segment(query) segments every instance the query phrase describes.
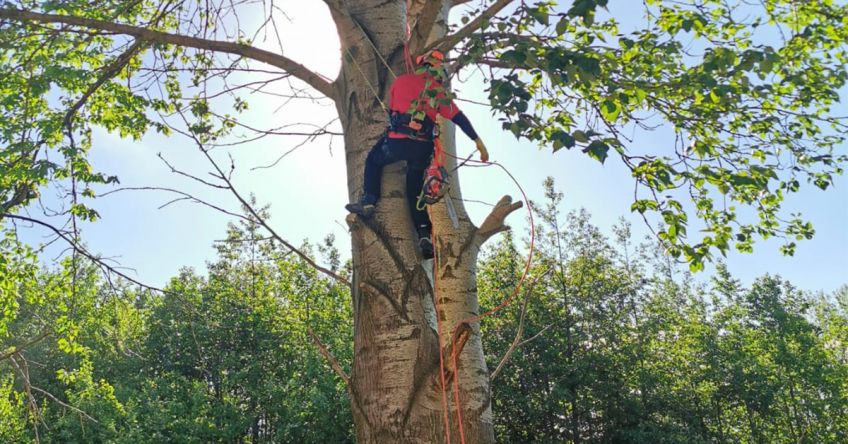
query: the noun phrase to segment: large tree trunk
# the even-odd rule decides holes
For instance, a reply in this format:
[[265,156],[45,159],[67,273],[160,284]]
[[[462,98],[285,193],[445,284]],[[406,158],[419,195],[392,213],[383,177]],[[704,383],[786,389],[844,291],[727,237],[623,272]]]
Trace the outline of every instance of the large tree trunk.
[[[435,293],[439,298],[439,323],[435,322],[434,289],[428,277],[416,245],[417,240],[405,198],[405,164],[397,163],[384,170],[382,193],[375,217],[367,220],[349,216],[353,248],[354,361],[350,379],[354,420],[358,441],[362,443],[425,443],[446,441],[443,395],[440,373],[440,341],[436,325],[441,324],[446,374],[449,433],[451,442],[460,442],[456,409],[460,407],[465,440],[469,443],[494,443],[488,370],[484,359],[478,321],[459,329],[467,340],[458,355],[459,405],[454,404],[450,371],[451,335],[462,319],[478,314],[475,266],[480,245],[490,236],[502,228],[503,217],[516,208],[506,198],[480,230],[472,224],[459,200],[459,186],[454,172],[452,191],[460,222],[457,230],[451,225],[443,202],[431,208],[439,265],[435,273]],[[369,149],[386,129],[387,116],[379,100],[385,102],[393,76],[381,59],[380,54],[398,75],[404,72],[403,49],[405,1],[364,0],[349,8],[350,14],[333,11],[342,44],[342,69],[337,84],[337,107],[345,135],[349,196],[352,201],[361,196],[364,161]],[[437,22],[429,38],[434,39],[444,35],[446,18],[450,5],[448,0],[442,4]],[[447,150],[453,151],[453,130],[443,123]],[[413,21],[423,6],[423,2],[415,2],[412,11]]]

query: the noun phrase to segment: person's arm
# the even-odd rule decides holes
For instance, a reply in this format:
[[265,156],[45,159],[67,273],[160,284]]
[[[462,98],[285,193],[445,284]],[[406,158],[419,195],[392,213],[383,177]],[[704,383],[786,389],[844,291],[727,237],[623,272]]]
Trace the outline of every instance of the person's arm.
[[460,111],[454,115],[451,119],[468,137],[474,141],[480,154],[480,157],[483,162],[487,162],[489,157],[486,147],[474,129],[467,117]]
[[[444,103],[435,110],[443,117],[450,120],[460,128],[470,139],[474,141],[480,154],[480,159],[484,162],[488,162],[489,156],[488,152],[484,144],[468,119],[464,114],[457,106],[453,100],[448,101],[446,99]],[[439,98],[442,99],[444,95],[440,94]]]
[[479,137],[468,118],[460,111],[453,116],[450,120],[460,128],[466,136],[468,136],[472,140],[476,141]]

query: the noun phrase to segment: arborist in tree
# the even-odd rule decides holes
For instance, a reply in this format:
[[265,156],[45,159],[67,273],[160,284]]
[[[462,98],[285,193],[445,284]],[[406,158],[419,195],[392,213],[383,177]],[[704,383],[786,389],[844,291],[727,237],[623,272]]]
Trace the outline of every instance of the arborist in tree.
[[383,166],[402,160],[407,162],[406,191],[412,218],[416,228],[423,257],[428,259],[433,257],[433,245],[431,239],[431,223],[426,211],[418,208],[417,201],[423,185],[424,174],[434,154],[434,139],[438,138],[437,115],[452,121],[471,139],[475,142],[482,161],[488,161],[488,153],[485,146],[466,117],[445,93],[444,83],[448,76],[443,67],[444,56],[440,51],[434,50],[416,59],[417,68],[415,74],[405,74],[397,77],[391,87],[388,108],[390,123],[386,133],[371,149],[366,159],[364,177],[364,192],[359,202],[345,205],[347,210],[363,217],[369,217],[374,213],[376,204],[379,199]]

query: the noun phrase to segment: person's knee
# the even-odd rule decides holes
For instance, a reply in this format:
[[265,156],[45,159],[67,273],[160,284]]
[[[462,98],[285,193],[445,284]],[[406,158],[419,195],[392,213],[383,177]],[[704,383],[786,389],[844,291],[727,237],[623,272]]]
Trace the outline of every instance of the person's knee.
[[375,145],[369,152],[365,162],[372,164],[381,164],[384,156],[383,146],[379,145]]

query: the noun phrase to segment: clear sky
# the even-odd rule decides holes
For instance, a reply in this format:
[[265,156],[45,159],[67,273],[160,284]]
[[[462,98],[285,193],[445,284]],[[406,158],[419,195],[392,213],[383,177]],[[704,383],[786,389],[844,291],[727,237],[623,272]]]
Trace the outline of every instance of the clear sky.
[[[334,234],[343,256],[349,257],[349,239],[344,221],[347,196],[342,138],[321,137],[298,148],[271,168],[250,170],[270,163],[304,139],[279,137],[268,138],[228,150],[237,162],[233,178],[244,193],[255,193],[260,203],[271,204],[272,224],[277,232],[297,245],[305,239],[318,243],[326,234]],[[175,197],[166,193],[129,191],[97,199],[93,204],[104,219],[84,227],[84,236],[91,249],[130,268],[146,283],[161,286],[184,265],[203,271],[205,261],[214,257],[213,241],[224,238],[227,217],[208,208],[180,201],[158,209]],[[563,212],[584,207],[593,215],[593,222],[610,235],[609,228],[622,216],[631,221],[638,238],[646,233],[642,220],[629,212],[633,185],[628,171],[612,157],[603,166],[576,150],[551,153],[550,149],[516,141],[512,135],[501,130],[500,125],[486,107],[460,101],[461,106],[488,145],[492,158],[509,168],[533,200],[542,201],[544,177],[553,176],[559,189],[565,193]],[[785,212],[802,212],[813,223],[817,231],[814,240],[800,242],[795,257],[784,257],[778,252],[779,242],[758,242],[753,254],[730,253],[727,262],[731,271],[746,284],[764,273],[779,274],[803,289],[831,291],[848,282],[848,178],[839,176],[832,191],[821,192],[811,186],[786,199]],[[231,195],[211,191],[171,172],[156,156],[159,152],[174,165],[204,176],[211,168],[186,138],[149,135],[139,142],[126,141],[99,131],[91,155],[95,169],[120,176],[122,187],[161,186],[189,191],[236,212],[239,205]],[[340,56],[336,33],[328,31],[329,15],[320,0],[282,2],[291,21],[283,24],[285,54],[332,79],[338,70]],[[299,101],[281,108],[282,99],[256,95],[248,98],[251,108],[243,120],[253,126],[269,128],[288,123],[325,124],[335,118],[335,110],[329,102],[317,103]],[[494,203],[502,194],[520,195],[513,184],[501,171],[491,168],[462,171],[463,197]],[[462,74],[456,87],[461,98],[486,102],[486,95],[478,78]],[[641,13],[641,2],[611,2],[610,10],[623,20],[623,29],[634,25]],[[489,208],[469,202],[468,211],[479,224]],[[473,151],[473,144],[460,133],[457,138],[459,152],[464,155]],[[524,214],[511,215],[510,225],[523,232]],[[25,236],[34,243],[47,233],[31,228]],[[273,39],[256,44],[274,49]],[[216,152],[220,159],[227,159],[223,149]]]

